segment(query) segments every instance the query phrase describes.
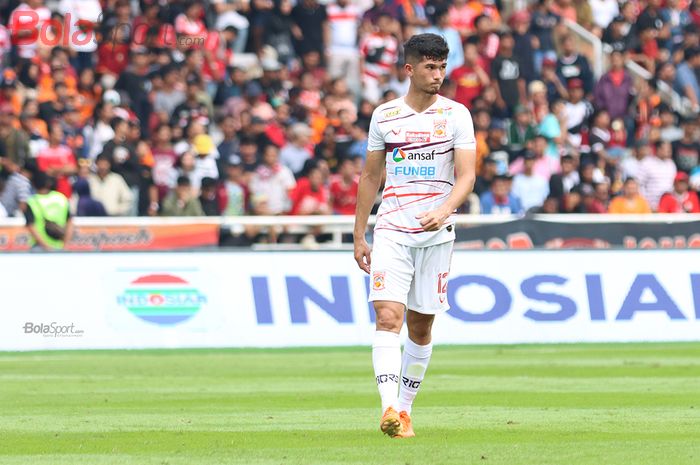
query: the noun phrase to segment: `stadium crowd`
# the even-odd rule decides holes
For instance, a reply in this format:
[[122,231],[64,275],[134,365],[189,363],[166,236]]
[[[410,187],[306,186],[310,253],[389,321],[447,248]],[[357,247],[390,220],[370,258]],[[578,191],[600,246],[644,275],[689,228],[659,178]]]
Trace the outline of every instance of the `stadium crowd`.
[[[322,4],[315,0],[212,0],[206,1],[100,0],[4,0],[0,2],[0,161],[0,216],[21,215],[32,192],[31,182],[39,171],[55,178],[55,189],[70,199],[73,216],[148,216],[353,214],[371,114],[376,105],[404,94],[409,83],[403,70],[401,43],[417,31],[444,35],[451,49],[442,94],[466,105],[472,113],[477,139],[477,180],[474,192],[462,210],[469,213],[604,213],[699,212],[700,162],[700,94],[700,0],[515,0],[508,10],[495,0],[336,0]],[[579,23],[611,47],[608,70],[596,80],[591,65],[563,24],[563,18]],[[681,117],[662,100],[656,86],[662,80],[690,101],[693,115]],[[633,79],[624,66],[631,59],[655,76],[651,81]]]

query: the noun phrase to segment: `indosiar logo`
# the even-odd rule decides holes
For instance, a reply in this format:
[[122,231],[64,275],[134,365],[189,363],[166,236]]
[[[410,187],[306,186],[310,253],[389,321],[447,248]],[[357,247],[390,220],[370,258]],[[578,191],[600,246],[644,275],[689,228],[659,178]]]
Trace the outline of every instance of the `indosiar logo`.
[[177,276],[166,274],[151,274],[139,278],[131,282],[130,287],[117,297],[117,304],[126,307],[128,311],[138,318],[148,322],[166,326],[178,324],[190,319],[199,312],[203,304],[207,302],[206,296],[183,279]]
[[406,152],[399,148],[394,148],[392,155],[393,160],[398,163],[406,159],[410,160],[427,161],[431,161],[435,159],[435,151],[433,150],[429,152]]

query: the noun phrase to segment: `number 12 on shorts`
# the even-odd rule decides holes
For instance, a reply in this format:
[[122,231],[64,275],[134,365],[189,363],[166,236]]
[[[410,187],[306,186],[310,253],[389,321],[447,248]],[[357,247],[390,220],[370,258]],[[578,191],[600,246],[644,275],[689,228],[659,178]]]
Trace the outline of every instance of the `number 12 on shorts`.
[[448,275],[448,271],[443,273],[438,273],[437,288],[438,297],[441,304],[445,302],[447,297]]

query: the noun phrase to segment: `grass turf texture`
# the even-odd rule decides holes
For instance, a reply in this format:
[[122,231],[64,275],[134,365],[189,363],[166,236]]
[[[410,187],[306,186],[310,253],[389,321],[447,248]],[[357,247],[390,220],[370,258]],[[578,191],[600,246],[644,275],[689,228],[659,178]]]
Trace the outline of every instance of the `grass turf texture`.
[[700,452],[700,344],[624,344],[485,347],[436,347],[426,380],[416,402],[413,417],[418,438],[392,441],[377,430],[380,416],[369,348],[270,350],[206,350],[0,353],[0,464],[120,464],[207,464],[511,464],[699,464]]

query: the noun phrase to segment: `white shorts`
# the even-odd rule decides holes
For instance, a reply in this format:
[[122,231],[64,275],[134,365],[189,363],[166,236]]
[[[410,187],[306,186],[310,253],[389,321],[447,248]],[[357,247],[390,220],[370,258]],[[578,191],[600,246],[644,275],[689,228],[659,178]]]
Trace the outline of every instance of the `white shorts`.
[[390,301],[402,303],[406,308],[424,314],[435,314],[447,311],[449,307],[447,300],[447,282],[450,266],[454,241],[423,247],[412,247],[396,243],[380,237],[376,237],[371,254],[371,275],[369,301]]

